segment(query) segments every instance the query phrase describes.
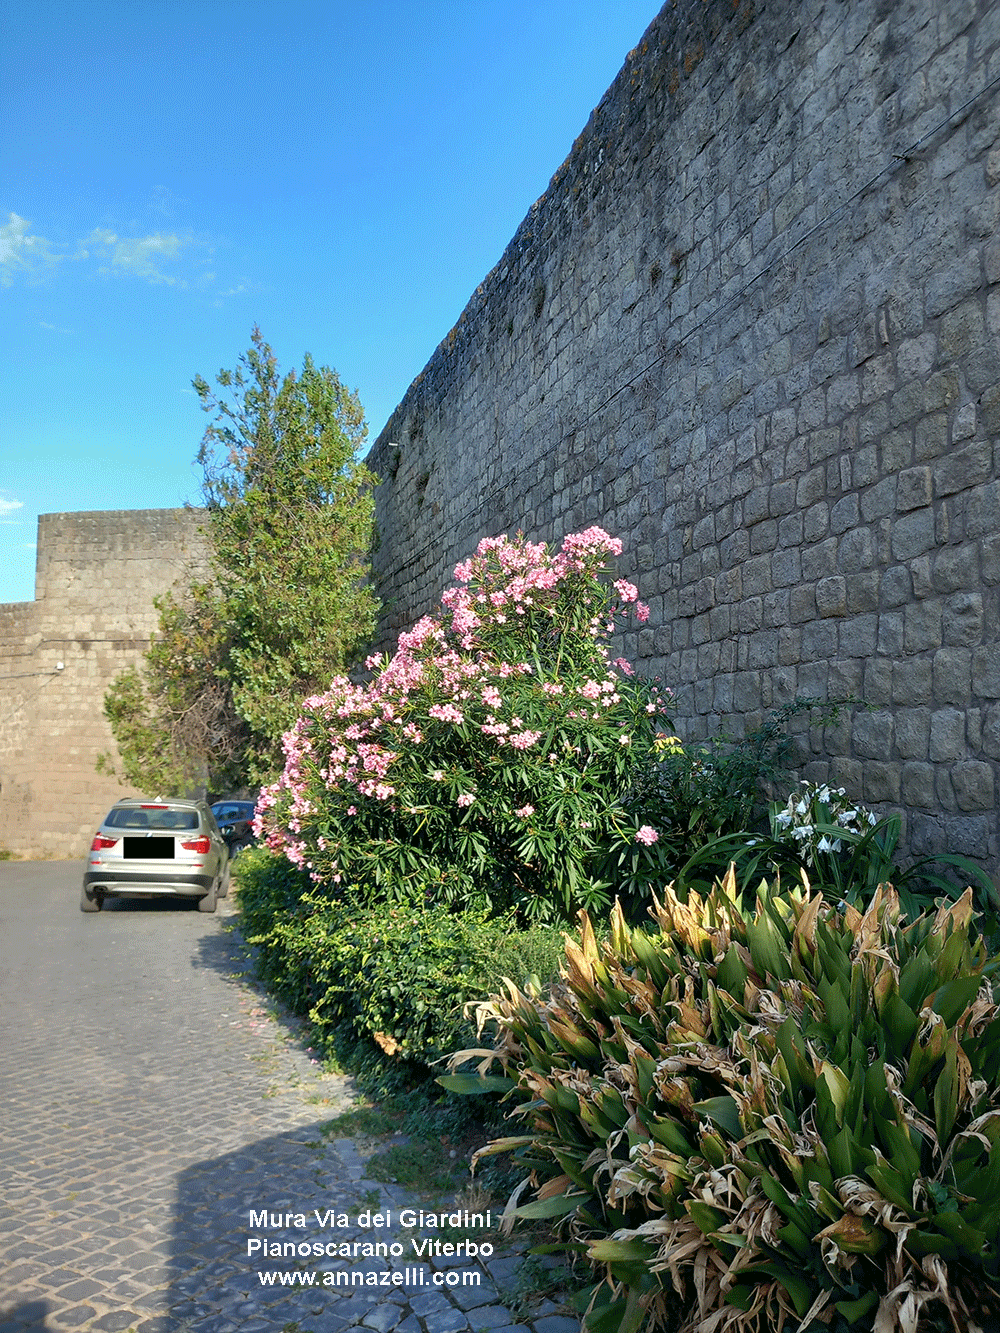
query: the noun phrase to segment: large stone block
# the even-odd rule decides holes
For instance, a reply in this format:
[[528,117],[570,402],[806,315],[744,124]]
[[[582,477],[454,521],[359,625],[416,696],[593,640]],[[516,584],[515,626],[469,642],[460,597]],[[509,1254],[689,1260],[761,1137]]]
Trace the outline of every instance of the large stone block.
[[971,700],[971,651],[967,648],[941,648],[933,656],[933,687],[935,703],[968,706]]
[[900,800],[901,788],[901,774],[899,766],[891,763],[868,761],[863,766],[863,783],[864,799],[871,803],[896,803]]
[[990,480],[993,469],[992,447],[989,442],[979,442],[956,451],[936,465],[933,471],[935,493],[940,496],[949,495],[966,490]]
[[894,716],[889,711],[878,713],[860,713],[855,716],[852,730],[855,753],[862,758],[883,759],[891,755],[894,732]]
[[892,556],[896,561],[905,562],[932,549],[936,543],[935,520],[933,511],[929,508],[924,508],[899,517],[893,525],[891,542]]
[[820,616],[826,617],[847,615],[846,579],[842,576],[836,575],[820,579],[815,586],[815,598],[817,610]]
[[979,761],[967,760],[954,765],[951,771],[951,778],[959,810],[966,812],[992,810],[995,804],[995,788],[994,771],[991,765]]
[[916,653],[940,647],[942,643],[942,608],[939,600],[931,599],[906,606],[904,614],[904,645],[906,653]]
[[936,803],[934,776],[934,766],[928,763],[908,762],[901,766],[900,798],[906,805],[920,809],[932,809]]
[[1000,699],[1000,653],[995,643],[987,647],[980,647],[973,650],[972,661],[972,682],[974,694],[985,699]]
[[897,753],[903,760],[926,760],[929,752],[930,720],[930,710],[926,708],[909,708],[898,710],[895,715],[895,736]]
[[929,758],[936,762],[958,760],[964,756],[966,745],[966,720],[965,713],[955,708],[944,708],[931,713],[930,727]]

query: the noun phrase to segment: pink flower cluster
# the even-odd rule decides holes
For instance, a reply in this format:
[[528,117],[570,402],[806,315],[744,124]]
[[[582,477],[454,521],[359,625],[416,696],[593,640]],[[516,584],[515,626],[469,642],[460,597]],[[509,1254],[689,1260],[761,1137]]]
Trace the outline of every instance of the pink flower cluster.
[[[600,641],[603,629],[631,613],[640,623],[647,614],[634,585],[621,578],[610,585],[601,579],[607,560],[621,553],[622,543],[597,527],[566,537],[555,554],[544,544],[502,536],[481,541],[474,555],[454,569],[458,585],[443,593],[440,613],[422,618],[400,637],[392,658],[368,658],[372,679],[364,686],[339,676],[325,693],[306,699],[301,716],[284,739],[286,762],[283,774],[259,799],[255,828],[273,849],[283,851],[296,865],[339,875],[333,840],[314,831],[319,816],[335,809],[361,817],[365,797],[390,815],[421,817],[429,781],[447,786],[456,805],[468,810],[478,799],[469,788],[476,774],[462,760],[472,742],[465,730],[449,741],[449,734],[467,722],[513,763],[515,754],[528,756],[552,725],[625,726],[614,720],[631,667],[622,657],[612,661]],[[564,685],[561,646],[567,635],[576,644],[588,643],[589,668]],[[535,810],[528,802],[513,812],[522,819]],[[552,756],[543,751],[534,762],[552,763]],[[428,770],[432,754],[444,766]],[[618,743],[628,746],[631,736],[622,732]],[[666,711],[663,698],[653,708]]]
[[542,735],[541,731],[534,731],[526,729],[510,736],[509,740],[509,744],[515,749],[523,751],[528,749],[535,745]]

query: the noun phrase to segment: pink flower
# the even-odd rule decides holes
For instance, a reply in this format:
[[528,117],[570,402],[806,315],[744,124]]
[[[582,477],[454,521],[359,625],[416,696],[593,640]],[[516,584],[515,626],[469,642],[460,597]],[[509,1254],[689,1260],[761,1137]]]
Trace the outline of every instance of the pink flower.
[[640,827],[635,836],[635,841],[648,846],[655,844],[658,840],[658,834],[655,829],[648,825],[644,825]]
[[481,697],[484,703],[492,709],[496,709],[501,706],[502,700],[499,690],[492,686],[488,686],[483,689]]
[[638,588],[633,584],[623,579],[614,581],[613,586],[621,598],[625,602],[633,602],[637,600],[638,596]]
[[542,733],[538,731],[524,730],[510,737],[509,742],[512,747],[519,750],[526,750],[536,743],[541,737]]
[[456,799],[456,804],[462,807],[470,807],[476,799],[474,794],[468,793],[462,793]]
[[648,621],[650,614],[650,610],[647,604],[637,602],[635,606],[635,614],[636,618],[640,623],[644,623]]
[[461,724],[464,720],[464,716],[460,709],[451,704],[440,705],[434,704],[427,710],[430,716],[457,724]]
[[535,808],[530,804],[527,804],[513,812],[518,818],[527,818],[535,812]]

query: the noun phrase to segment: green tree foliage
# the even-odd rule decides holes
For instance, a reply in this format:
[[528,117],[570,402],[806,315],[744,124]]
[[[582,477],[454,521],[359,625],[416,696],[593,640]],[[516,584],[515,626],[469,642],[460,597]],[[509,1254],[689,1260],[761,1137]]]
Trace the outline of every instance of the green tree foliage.
[[199,375],[192,383],[206,412],[213,414],[196,458],[201,466],[212,579],[175,590],[158,600],[159,632],[140,669],[121,673],[108,692],[104,705],[121,755],[121,773],[130,784],[149,790],[181,790],[204,785],[213,790],[260,784],[281,769],[281,736],[296,718],[303,698],[322,688],[363,650],[374,628],[377,602],[367,580],[372,529],[374,476],[355,457],[368,432],[360,402],[332,370],[305,357],[301,371],[281,374],[272,351],[257,327],[235,370],[220,370],[214,387]]
[[159,631],[147,652],[142,668],[130,667],[116,677],[105,696],[104,706],[121,758],[117,769],[108,754],[99,757],[98,771],[118,772],[125,783],[149,793],[182,793],[205,786],[214,791],[239,788],[244,782],[244,761],[251,739],[247,724],[234,707],[229,675],[232,642],[219,592],[210,584],[194,583],[154,601],[159,614]]

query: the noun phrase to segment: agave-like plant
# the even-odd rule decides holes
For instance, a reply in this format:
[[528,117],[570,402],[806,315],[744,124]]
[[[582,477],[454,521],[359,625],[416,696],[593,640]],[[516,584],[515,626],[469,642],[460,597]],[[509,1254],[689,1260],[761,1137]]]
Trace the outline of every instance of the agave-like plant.
[[761,883],[754,915],[743,911],[733,872],[710,893],[681,902],[669,888],[653,909],[656,931],[631,929],[617,910],[603,947],[584,916],[580,942],[567,941],[564,977],[548,999],[516,989],[480,1007],[480,1022],[495,1019],[501,1036],[496,1051],[479,1051],[482,1072],[497,1057],[522,1098],[517,1108],[531,1132],[490,1144],[485,1153],[519,1149],[529,1166],[537,1198],[510,1211],[524,1217],[561,1219],[571,1246],[585,1251],[604,1277],[588,1318],[595,1332],[670,1329],[685,1333],[777,1333],[781,1330],[989,1333],[1000,1327],[1000,963],[971,932],[971,893],[906,925],[892,887],[880,888],[863,914],[849,904],[836,911],[807,887],[780,895]]

